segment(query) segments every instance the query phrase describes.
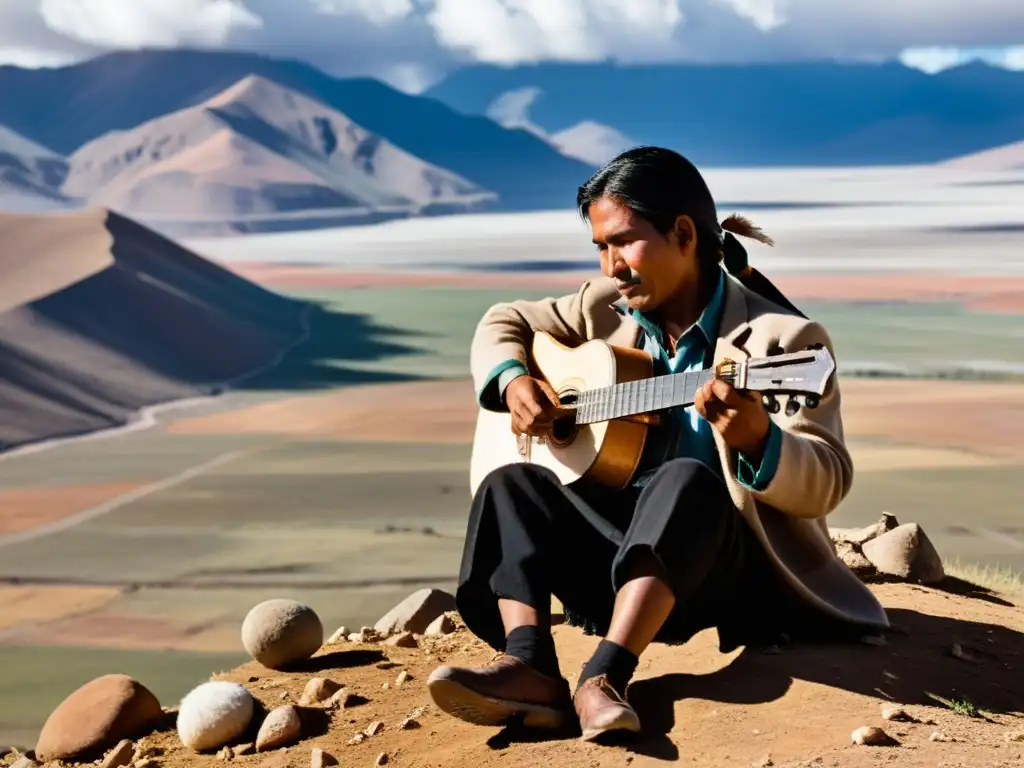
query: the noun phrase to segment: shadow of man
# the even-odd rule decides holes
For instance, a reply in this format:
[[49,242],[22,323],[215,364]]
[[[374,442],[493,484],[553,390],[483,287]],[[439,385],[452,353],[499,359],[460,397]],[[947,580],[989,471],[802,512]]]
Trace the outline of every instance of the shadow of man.
[[789,646],[776,655],[745,648],[729,666],[707,675],[676,673],[634,681],[628,695],[647,732],[666,735],[674,727],[674,704],[686,698],[737,704],[767,703],[782,698],[797,679],[904,705],[941,706],[941,701],[968,701],[981,713],[1003,714],[1024,712],[1024,670],[1020,653],[1024,653],[1024,633],[998,625],[932,615],[906,609],[887,609],[895,631],[889,632],[886,646],[828,643]]

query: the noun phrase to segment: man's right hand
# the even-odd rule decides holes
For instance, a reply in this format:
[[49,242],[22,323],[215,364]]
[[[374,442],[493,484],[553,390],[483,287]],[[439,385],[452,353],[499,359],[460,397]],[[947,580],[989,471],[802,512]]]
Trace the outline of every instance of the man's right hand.
[[545,434],[549,431],[556,417],[566,415],[555,392],[546,382],[523,375],[512,380],[507,386],[505,392],[505,401],[512,418],[512,430],[516,435],[527,434],[537,436]]

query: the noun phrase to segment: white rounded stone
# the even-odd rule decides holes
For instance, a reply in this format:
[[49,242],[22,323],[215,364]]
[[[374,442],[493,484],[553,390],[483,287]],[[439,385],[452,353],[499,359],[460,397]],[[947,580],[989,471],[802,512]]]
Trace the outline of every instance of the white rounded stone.
[[234,740],[243,734],[251,722],[255,707],[254,699],[247,689],[240,685],[224,681],[214,681],[202,684],[191,691],[182,699],[177,719],[177,730],[182,743],[196,751],[204,751],[218,748]]
[[324,637],[322,622],[313,609],[294,600],[282,599],[272,599],[259,604],[250,610],[243,623],[241,633],[242,643],[248,653],[265,667],[278,670],[309,658],[321,648]]

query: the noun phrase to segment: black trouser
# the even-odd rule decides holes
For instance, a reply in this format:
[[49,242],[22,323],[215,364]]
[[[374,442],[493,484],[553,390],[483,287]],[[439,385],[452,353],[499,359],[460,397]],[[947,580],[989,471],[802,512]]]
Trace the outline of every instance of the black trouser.
[[660,467],[642,491],[632,487],[619,492],[580,481],[566,488],[550,470],[530,464],[507,465],[491,473],[481,484],[472,503],[456,598],[458,610],[469,629],[495,649],[504,649],[505,634],[497,604],[499,598],[509,598],[532,606],[543,616],[548,615],[552,593],[561,601],[567,613],[589,623],[602,637],[608,630],[617,591],[628,581],[638,557],[654,557],[676,599],[673,611],[655,640],[681,643],[707,627],[717,627],[723,652],[744,645],[776,643],[793,603],[750,527],[733,504],[723,480],[702,463],[679,458]]

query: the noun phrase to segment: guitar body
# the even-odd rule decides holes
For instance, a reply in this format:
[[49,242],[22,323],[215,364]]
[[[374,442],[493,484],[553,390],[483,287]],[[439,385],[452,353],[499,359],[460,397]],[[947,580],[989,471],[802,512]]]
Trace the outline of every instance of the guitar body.
[[[618,419],[576,426],[572,417],[557,422],[552,433],[541,440],[533,436],[527,452],[527,438],[515,435],[511,428],[511,414],[480,409],[478,416],[471,461],[470,486],[473,495],[488,473],[505,465],[528,462],[550,469],[565,486],[584,478],[617,490],[626,487],[639,465],[649,426],[641,420]],[[539,332],[534,335],[528,367],[535,378],[547,381],[565,404],[572,401],[580,391],[649,378],[654,374],[651,358],[641,350],[612,346],[600,340],[589,341],[575,348],[565,346],[547,334]]]

